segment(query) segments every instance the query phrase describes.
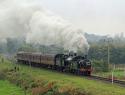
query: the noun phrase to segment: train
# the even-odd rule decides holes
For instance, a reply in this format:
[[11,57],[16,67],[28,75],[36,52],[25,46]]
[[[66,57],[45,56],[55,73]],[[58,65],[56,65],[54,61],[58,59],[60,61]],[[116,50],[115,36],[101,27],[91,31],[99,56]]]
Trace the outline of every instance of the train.
[[17,63],[21,63],[26,64],[32,66],[47,68],[48,68],[59,71],[64,72],[69,72],[77,75],[90,76],[92,71],[91,61],[86,57],[88,56],[83,56],[75,54],[77,53],[59,54],[44,54],[40,53],[26,52],[18,52],[16,56],[17,62]]

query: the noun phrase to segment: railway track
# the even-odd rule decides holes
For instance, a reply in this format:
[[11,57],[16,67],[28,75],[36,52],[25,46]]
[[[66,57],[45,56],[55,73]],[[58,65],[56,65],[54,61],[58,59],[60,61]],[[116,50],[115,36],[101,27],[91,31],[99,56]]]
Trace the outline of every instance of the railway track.
[[108,78],[106,78],[98,76],[93,75],[86,78],[97,80],[98,80],[111,83],[112,84],[116,84],[120,86],[125,87],[125,81],[119,80],[113,79],[115,80]]

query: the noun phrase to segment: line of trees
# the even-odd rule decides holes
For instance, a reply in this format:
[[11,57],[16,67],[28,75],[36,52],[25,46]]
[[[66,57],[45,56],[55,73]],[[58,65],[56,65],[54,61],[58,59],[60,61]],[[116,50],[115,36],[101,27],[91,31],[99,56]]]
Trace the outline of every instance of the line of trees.
[[[120,64],[124,64],[125,62],[125,45],[117,45],[119,46],[115,45],[110,45],[109,49],[110,48],[109,56],[110,54],[110,63]],[[107,46],[103,45],[91,45],[91,47],[88,54],[91,59],[98,60],[104,60],[106,63],[108,58],[108,53]]]

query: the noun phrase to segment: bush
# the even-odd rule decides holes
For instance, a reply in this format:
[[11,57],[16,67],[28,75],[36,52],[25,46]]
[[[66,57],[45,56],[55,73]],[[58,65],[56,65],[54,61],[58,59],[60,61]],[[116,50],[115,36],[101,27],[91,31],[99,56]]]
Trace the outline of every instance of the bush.
[[109,68],[108,63],[107,63],[102,60],[93,60],[92,64],[94,72],[105,72],[109,71]]
[[68,85],[67,86],[63,86],[63,87],[58,85],[56,81],[49,81],[45,79],[39,78],[40,77],[35,78],[32,76],[25,73],[22,73],[18,71],[15,71],[13,67],[13,69],[4,69],[0,71],[0,79],[5,79],[5,78],[11,82],[11,83],[16,84],[16,85],[22,87],[20,88],[24,89],[25,94],[28,90],[28,92],[32,92],[32,95],[91,95],[87,93],[83,90],[77,89],[72,86]]
[[4,80],[5,79],[5,75],[4,71],[0,71],[0,80]]

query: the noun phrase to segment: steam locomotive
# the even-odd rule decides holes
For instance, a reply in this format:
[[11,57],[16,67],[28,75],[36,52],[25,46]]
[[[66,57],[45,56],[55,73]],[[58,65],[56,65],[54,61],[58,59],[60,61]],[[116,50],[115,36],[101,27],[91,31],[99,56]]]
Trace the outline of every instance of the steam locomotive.
[[17,62],[20,63],[31,65],[31,66],[44,67],[57,70],[63,72],[69,72],[79,75],[90,76],[91,74],[92,69],[91,67],[91,63],[89,59],[88,60],[87,56],[81,56],[76,54],[76,53],[60,54],[46,54],[26,52],[20,52],[18,53],[17,54]]

